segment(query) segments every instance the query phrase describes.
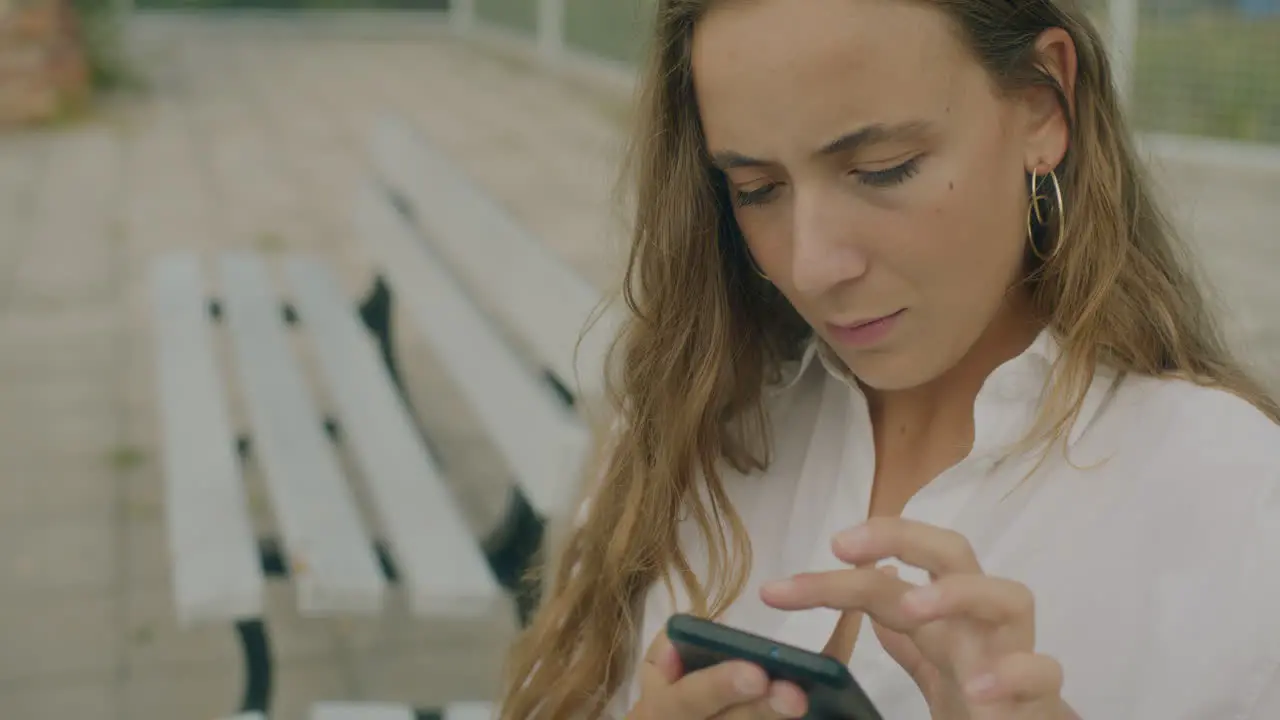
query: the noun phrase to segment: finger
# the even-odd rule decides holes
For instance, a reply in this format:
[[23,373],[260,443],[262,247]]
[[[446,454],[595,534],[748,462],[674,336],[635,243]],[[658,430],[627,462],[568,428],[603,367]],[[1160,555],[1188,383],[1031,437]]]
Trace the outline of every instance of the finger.
[[769,690],[769,681],[763,669],[750,663],[742,661],[728,661],[690,673],[676,682],[664,696],[666,700],[663,717],[698,718],[712,718],[736,706],[745,704],[765,698]]
[[985,704],[1011,701],[1022,702],[1053,701],[1060,697],[1064,679],[1064,673],[1061,664],[1053,658],[1045,655],[1032,653],[1015,653],[1003,657],[989,673],[972,679],[965,684],[965,691],[975,701]]
[[769,693],[765,698],[730,708],[716,717],[715,720],[790,720],[804,717],[808,710],[807,698],[802,690],[793,684],[783,681],[775,681],[770,686]]
[[642,697],[656,697],[667,690],[683,673],[681,661],[675,649],[663,631],[657,635],[646,651],[644,660],[641,664],[639,680]]
[[784,681],[776,681],[771,684],[769,700],[770,707],[777,717],[784,718],[803,718],[808,712],[808,704],[807,695],[795,684]]
[[667,685],[673,684],[684,674],[683,667],[683,662],[674,646],[668,643],[662,649],[653,665]]
[[658,697],[669,690],[675,681],[671,679],[671,676],[655,663],[645,662],[641,665],[639,678],[641,693],[641,697]]
[[645,662],[650,663],[655,663],[668,649],[673,647],[669,638],[665,632],[658,632],[646,650],[644,657]]
[[927,679],[926,674],[932,667],[917,643],[910,635],[892,630],[877,622],[872,622],[872,628],[883,650],[896,662],[919,684],[923,685]]
[[665,632],[658,634],[649,645],[649,652],[645,652],[645,662],[652,664],[668,685],[674,683],[685,673],[684,666],[680,660],[680,655]]
[[806,573],[762,586],[761,597],[764,602],[774,608],[785,610],[798,610],[823,607],[844,611],[863,611],[878,622],[897,630],[907,630],[913,620],[904,610],[901,600],[902,595],[914,586],[876,568],[852,568],[844,570],[815,573]]
[[895,557],[907,564],[921,568],[936,577],[957,573],[977,574],[983,572],[968,539],[958,532],[919,522],[891,517],[878,517],[837,535],[833,540],[833,551],[839,559],[852,565],[861,565]]
[[949,617],[962,616],[992,624],[1034,627],[1034,596],[1026,586],[1015,581],[975,574],[967,575],[956,574],[943,577],[930,584],[910,590],[902,598],[904,609],[917,620],[928,621]]

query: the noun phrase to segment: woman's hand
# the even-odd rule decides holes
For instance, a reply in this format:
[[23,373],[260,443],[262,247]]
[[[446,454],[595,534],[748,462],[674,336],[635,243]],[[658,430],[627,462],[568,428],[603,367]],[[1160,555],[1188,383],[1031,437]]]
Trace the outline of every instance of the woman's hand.
[[[804,574],[766,586],[762,591],[763,601],[776,608],[794,610],[821,607],[869,614],[883,647],[913,678],[925,696],[935,720],[1065,720],[1076,717],[1059,697],[1064,675],[1055,659],[1035,653],[1034,597],[1024,585],[984,574],[969,543],[960,533],[897,518],[876,518],[835,538],[833,545],[837,557],[855,567],[832,572]],[[888,557],[928,571],[933,582],[920,588],[900,580],[895,573],[872,567]]]
[[797,687],[787,682],[770,682],[763,669],[745,661],[726,662],[684,675],[680,658],[665,634],[660,634],[647,651],[641,670],[641,696],[627,720],[779,720],[803,717],[807,711],[806,695]]

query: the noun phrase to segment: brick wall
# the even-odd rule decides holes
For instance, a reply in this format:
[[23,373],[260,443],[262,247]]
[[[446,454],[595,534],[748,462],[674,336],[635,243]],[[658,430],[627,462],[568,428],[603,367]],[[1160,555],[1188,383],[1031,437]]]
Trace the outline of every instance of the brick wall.
[[33,123],[51,119],[84,100],[88,92],[88,75],[77,21],[66,0],[0,0],[0,127]]

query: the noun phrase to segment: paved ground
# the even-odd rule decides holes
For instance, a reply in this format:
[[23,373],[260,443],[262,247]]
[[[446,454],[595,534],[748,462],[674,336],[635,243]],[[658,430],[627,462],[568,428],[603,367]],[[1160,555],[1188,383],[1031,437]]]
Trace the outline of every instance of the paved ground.
[[[179,631],[168,596],[143,269],[150,255],[169,248],[310,249],[333,260],[353,297],[363,289],[368,269],[347,234],[347,195],[362,168],[363,133],[374,111],[399,110],[446,147],[526,223],[601,287],[613,280],[620,253],[610,195],[619,140],[615,104],[431,33],[397,42],[264,34],[241,24],[218,27],[166,23],[143,26],[140,49],[153,81],[150,95],[110,108],[95,120],[56,131],[0,138],[0,498],[0,706],[6,719],[35,720],[72,717],[112,720],[211,718],[229,710],[239,691],[239,664],[230,630]],[[464,627],[411,622],[400,613],[380,622],[328,623],[297,618],[286,586],[272,590],[272,622],[281,657],[279,719],[300,720],[304,705],[321,698],[370,698],[430,703],[487,695],[511,622],[503,618]],[[1159,173],[1237,311],[1231,316],[1254,356],[1280,368],[1280,295],[1267,273],[1280,258],[1280,175],[1249,175],[1169,165]],[[467,510],[478,529],[492,523],[506,485],[466,419],[428,414],[427,423],[453,440],[446,447]],[[415,393],[437,401],[450,393],[419,348],[410,345],[410,377]]]

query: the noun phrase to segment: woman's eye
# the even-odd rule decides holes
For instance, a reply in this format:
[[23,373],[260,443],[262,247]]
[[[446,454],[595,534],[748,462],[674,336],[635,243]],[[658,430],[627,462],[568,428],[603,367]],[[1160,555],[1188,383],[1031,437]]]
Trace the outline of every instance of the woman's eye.
[[862,183],[875,187],[887,187],[899,184],[915,175],[919,168],[919,156],[912,158],[897,166],[877,171],[854,171]]
[[735,191],[735,201],[738,206],[742,207],[761,204],[769,200],[777,187],[776,183],[771,183],[749,190],[743,190]]

